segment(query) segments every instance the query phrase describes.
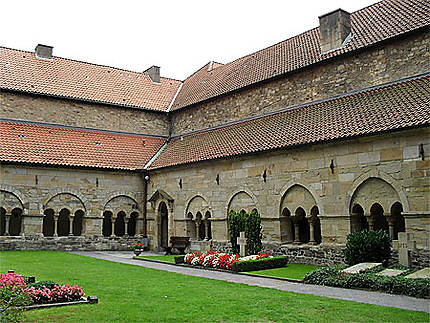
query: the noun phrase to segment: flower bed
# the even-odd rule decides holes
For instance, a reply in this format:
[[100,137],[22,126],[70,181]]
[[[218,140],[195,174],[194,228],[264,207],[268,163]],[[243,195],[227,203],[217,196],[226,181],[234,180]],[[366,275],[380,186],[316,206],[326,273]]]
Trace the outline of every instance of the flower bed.
[[207,253],[198,252],[190,253],[183,256],[179,256],[175,258],[175,263],[183,263],[195,266],[200,266],[208,268],[213,268],[234,271],[240,271],[257,270],[260,268],[265,269],[281,267],[286,265],[287,261],[287,257],[273,257],[263,253],[244,257],[241,257],[236,254],[220,253],[212,251],[205,252]]
[[77,285],[69,285],[65,284],[61,285],[53,282],[45,282],[29,283],[25,281],[25,278],[15,273],[7,273],[3,274],[0,274],[0,289],[11,289],[24,295],[30,303],[25,305],[45,304],[80,301],[84,295],[83,288]]

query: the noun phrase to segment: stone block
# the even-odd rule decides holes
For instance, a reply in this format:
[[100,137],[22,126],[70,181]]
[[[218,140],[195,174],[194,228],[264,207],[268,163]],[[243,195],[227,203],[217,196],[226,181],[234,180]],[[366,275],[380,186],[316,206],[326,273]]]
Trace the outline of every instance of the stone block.
[[382,271],[376,274],[376,275],[380,276],[384,276],[391,277],[397,276],[405,272],[407,270],[393,269],[386,269]]
[[429,279],[430,277],[430,267],[426,267],[413,273],[406,276],[404,277],[406,278],[410,278],[414,279],[419,278],[424,278]]
[[353,274],[360,273],[367,270],[380,266],[382,266],[382,263],[361,263],[354,265],[343,270],[342,271],[343,273],[348,274]]
[[403,159],[406,160],[411,159],[415,159],[419,157],[419,149],[418,145],[414,145],[416,146],[412,146],[404,147],[403,150]]

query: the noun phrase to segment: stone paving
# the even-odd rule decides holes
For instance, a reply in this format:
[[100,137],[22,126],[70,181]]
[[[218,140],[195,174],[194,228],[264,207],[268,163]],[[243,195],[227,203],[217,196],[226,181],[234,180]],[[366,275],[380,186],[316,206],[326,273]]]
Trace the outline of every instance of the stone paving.
[[[399,308],[409,310],[420,311],[430,313],[430,300],[426,299],[421,299],[405,296],[350,289],[346,289],[331,287],[291,282],[268,278],[254,277],[240,274],[212,271],[201,269],[177,266],[166,264],[136,260],[132,259],[133,255],[130,251],[75,251],[71,253],[121,263],[128,264],[187,275],[244,284],[305,294],[309,294],[331,298],[358,302],[383,306]],[[162,254],[150,252],[141,253],[142,256],[153,256]]]

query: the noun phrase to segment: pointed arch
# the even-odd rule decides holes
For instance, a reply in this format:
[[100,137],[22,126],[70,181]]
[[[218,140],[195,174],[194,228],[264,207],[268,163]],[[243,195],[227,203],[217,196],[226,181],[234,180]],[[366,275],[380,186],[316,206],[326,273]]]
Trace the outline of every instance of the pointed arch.
[[[279,213],[277,214],[281,215],[284,207],[283,203],[287,193],[291,189],[296,186],[302,187],[305,190],[309,192],[309,193],[312,197],[314,201],[314,205],[306,205],[304,206],[306,211],[310,214],[311,210],[311,208],[315,205],[317,205],[319,210],[320,214],[324,214],[324,210],[323,205],[319,196],[315,190],[309,185],[303,182],[295,180],[289,180],[291,181],[287,182],[280,191],[279,208],[278,206]],[[289,207],[289,210],[294,210],[299,206],[298,202],[293,208]],[[308,207],[308,209],[305,208]]]
[[257,208],[258,206],[258,201],[255,195],[249,191],[247,190],[239,190],[230,195],[230,197],[226,206],[226,217],[228,217],[228,213],[233,209],[237,211],[241,210],[245,210],[246,212],[250,212],[253,208]]

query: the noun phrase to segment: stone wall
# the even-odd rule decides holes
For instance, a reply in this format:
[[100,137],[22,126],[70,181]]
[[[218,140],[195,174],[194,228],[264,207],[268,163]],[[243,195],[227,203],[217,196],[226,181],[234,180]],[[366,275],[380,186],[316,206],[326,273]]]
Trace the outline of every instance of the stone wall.
[[397,41],[379,45],[359,53],[336,59],[330,62],[293,73],[283,78],[254,86],[226,96],[211,100],[193,107],[172,112],[173,135],[176,135],[219,125],[251,116],[255,116],[287,107],[330,97],[356,90],[396,80],[429,71],[429,58],[428,49],[430,45],[429,32],[422,32]]
[[130,108],[125,108],[100,104],[71,100],[61,99],[15,92],[4,91],[0,91],[0,118],[41,122],[72,126],[144,134],[159,135],[168,136],[168,118],[166,113],[154,112]]
[[[0,164],[0,197],[5,197],[9,204],[2,203],[1,207],[5,208],[8,215],[15,208],[23,209],[22,226],[21,234],[28,235],[42,235],[44,212],[51,208],[57,217],[61,209],[66,209],[73,215],[78,210],[82,210],[84,214],[84,223],[85,235],[102,235],[103,211],[112,211],[114,219],[120,211],[125,212],[127,220],[134,211],[138,213],[137,234],[143,233],[143,180],[140,173],[120,171],[109,171],[27,166],[19,165],[10,165]],[[14,199],[6,198],[13,195]]]
[[[267,244],[281,245],[282,229],[280,220],[287,206],[292,216],[299,207],[304,210],[308,220],[313,206],[317,207],[322,237],[321,247],[337,245],[342,246],[346,241],[346,237],[351,231],[351,210],[354,203],[362,203],[365,215],[370,222],[372,204],[379,203],[383,209],[383,214],[389,221],[392,203],[401,203],[407,232],[413,232],[421,250],[429,250],[430,227],[427,225],[430,218],[429,190],[430,164],[430,127],[326,143],[318,144],[249,156],[202,162],[184,166],[179,166],[151,172],[148,190],[148,197],[161,188],[174,199],[170,202],[169,215],[169,235],[183,236],[187,234],[185,222],[188,205],[197,195],[207,202],[204,210],[210,212],[211,231],[214,241],[228,241],[228,234],[226,217],[231,206],[238,208],[240,203],[244,203],[243,207],[248,211],[256,208],[262,216],[263,238]],[[148,234],[154,237],[154,248],[159,234],[158,205],[161,199],[156,203],[148,204]],[[306,257],[312,250],[321,248],[313,246],[306,252],[299,248],[294,248],[288,253],[295,258]],[[391,189],[373,191],[366,189],[367,185],[378,187],[382,183]],[[425,161],[419,155],[419,144],[424,144]],[[326,257],[338,261],[337,253],[333,253]],[[332,159],[335,166],[332,174],[329,166]],[[267,180],[265,183],[262,176],[265,169],[267,173]],[[216,184],[216,178],[219,173],[220,185]],[[366,194],[366,204],[361,201]],[[182,179],[182,189],[178,186]]]
[[122,251],[129,250],[127,246],[141,240],[137,237],[114,237],[92,236],[66,237],[55,237],[26,236],[24,237],[0,237],[0,251],[11,250],[54,250],[71,251],[100,250],[120,250]]

